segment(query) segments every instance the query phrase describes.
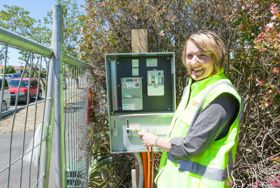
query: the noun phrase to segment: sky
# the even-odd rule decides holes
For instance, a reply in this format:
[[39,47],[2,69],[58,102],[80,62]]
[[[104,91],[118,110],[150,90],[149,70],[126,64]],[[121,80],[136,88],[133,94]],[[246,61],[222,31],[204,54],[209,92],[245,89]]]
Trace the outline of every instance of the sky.
[[[29,11],[29,16],[32,18],[37,19],[35,20],[41,19],[41,20],[43,24],[43,17],[47,17],[47,12],[50,12],[52,9],[52,5],[53,5],[57,4],[55,0],[0,0],[0,11],[2,10],[6,10],[3,5],[8,4],[6,5],[13,6],[18,6],[25,9],[25,10]],[[7,65],[14,66],[18,66],[23,65],[19,62],[18,57],[18,51],[11,48],[8,49],[9,52],[8,55],[10,59],[9,58],[8,63]],[[80,10],[80,11],[84,12],[84,10],[79,6],[85,4],[84,0],[76,0],[77,3]]]

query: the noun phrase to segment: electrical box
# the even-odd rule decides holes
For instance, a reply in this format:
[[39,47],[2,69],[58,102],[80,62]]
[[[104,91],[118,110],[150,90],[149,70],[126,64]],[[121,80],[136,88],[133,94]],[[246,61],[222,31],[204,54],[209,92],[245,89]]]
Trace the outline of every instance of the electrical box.
[[[113,54],[106,54],[105,57],[107,88],[107,96],[109,120],[110,142],[110,149],[112,153],[145,152],[148,150],[143,145],[142,141],[139,137],[138,132],[142,131],[151,133],[160,136],[165,137],[167,133],[175,111],[176,104],[175,81],[175,56],[173,52],[164,52],[160,53],[135,53]],[[154,147],[154,152],[161,149],[157,147]]]

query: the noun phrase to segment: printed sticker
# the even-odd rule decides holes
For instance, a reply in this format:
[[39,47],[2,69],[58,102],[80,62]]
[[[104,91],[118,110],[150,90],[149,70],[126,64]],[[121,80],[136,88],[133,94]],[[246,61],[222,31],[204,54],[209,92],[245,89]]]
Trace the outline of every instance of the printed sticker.
[[136,108],[136,107],[135,103],[130,103],[132,104],[123,104],[123,110],[135,110]]
[[139,76],[139,68],[132,68],[132,76]]
[[139,59],[132,59],[132,67],[139,67]]
[[149,67],[157,67],[157,59],[147,59],[146,62],[146,66]]
[[129,124],[129,127],[132,128],[139,128],[140,126],[140,124],[138,123],[133,123]]

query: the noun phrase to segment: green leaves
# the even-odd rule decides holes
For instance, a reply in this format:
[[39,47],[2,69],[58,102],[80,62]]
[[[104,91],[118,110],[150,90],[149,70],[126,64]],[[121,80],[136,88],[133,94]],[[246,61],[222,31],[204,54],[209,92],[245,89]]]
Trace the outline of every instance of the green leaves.
[[[89,186],[92,187],[96,186],[102,187],[119,187],[128,174],[129,170],[129,166],[127,165],[127,161],[124,159],[127,157],[122,156],[114,155],[116,156],[105,155],[102,155],[98,156],[92,157],[91,165],[90,165],[88,177],[89,181]],[[109,180],[113,181],[111,177],[117,178],[112,183],[111,181],[111,186],[109,184]],[[117,170],[118,167],[122,167],[120,168],[122,169],[114,172],[113,170]],[[117,174],[119,175],[114,177],[114,176],[111,174]]]

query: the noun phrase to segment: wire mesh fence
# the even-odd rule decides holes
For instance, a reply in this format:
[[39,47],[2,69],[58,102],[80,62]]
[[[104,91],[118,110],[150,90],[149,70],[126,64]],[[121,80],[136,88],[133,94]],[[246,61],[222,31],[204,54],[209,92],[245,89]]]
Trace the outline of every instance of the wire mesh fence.
[[[0,150],[1,154],[0,167],[0,177],[1,187],[18,187],[22,188],[33,187],[87,187],[87,171],[89,161],[86,154],[85,147],[87,143],[87,133],[89,102],[88,94],[90,89],[93,85],[90,72],[92,67],[89,65],[61,52],[58,54],[48,47],[42,45],[1,28],[0,29],[0,47],[4,56],[2,63],[2,73],[0,76],[1,87],[0,96],[0,115]],[[17,73],[13,74],[5,74],[9,57],[9,49],[16,49],[22,53],[24,59]],[[62,9],[58,6],[53,6],[53,14],[58,15],[61,19]],[[62,20],[56,20],[54,15],[54,25],[57,21],[62,26]],[[53,38],[52,46],[56,43],[61,43],[62,38],[57,42]],[[61,28],[57,27],[54,32],[60,33]]]

